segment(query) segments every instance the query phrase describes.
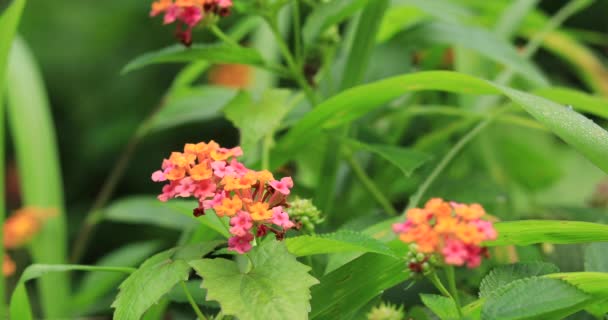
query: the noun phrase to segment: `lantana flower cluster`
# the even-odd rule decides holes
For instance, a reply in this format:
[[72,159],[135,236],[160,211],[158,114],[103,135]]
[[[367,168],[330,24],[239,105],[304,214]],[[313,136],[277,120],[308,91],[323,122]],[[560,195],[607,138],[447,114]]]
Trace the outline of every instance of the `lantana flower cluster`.
[[152,17],[163,14],[163,23],[168,24],[177,23],[176,36],[184,45],[189,46],[192,42],[192,29],[205,20],[213,20],[219,17],[223,17],[229,15],[233,4],[231,0],[158,0],[153,2],[150,14]]
[[421,272],[423,263],[435,260],[430,258],[437,255],[445,264],[459,266],[465,265],[471,269],[479,266],[483,257],[488,255],[487,249],[481,246],[481,242],[496,239],[497,235],[492,222],[483,219],[487,214],[480,204],[467,205],[454,202],[447,202],[439,198],[435,198],[428,201],[423,208],[413,208],[406,212],[406,222],[393,224],[393,231],[399,235],[400,240],[412,244],[411,246],[417,253],[421,253],[420,258],[410,262],[409,266],[412,271]]
[[214,140],[208,143],[186,144],[182,152],[173,152],[162,164],[162,169],[152,173],[152,180],[158,182],[167,181],[158,197],[162,201],[167,201],[172,198],[184,198],[193,197],[197,199],[199,204],[194,210],[194,216],[204,215],[206,210],[213,209],[219,217],[230,217],[230,230],[232,235],[228,243],[228,249],[242,254],[251,250],[254,238],[263,236],[270,232],[274,233],[279,240],[283,238],[287,230],[296,226],[285,210],[288,206],[287,198],[294,183],[289,176],[276,181],[268,170],[255,171],[248,168],[236,159],[243,154],[240,147],[230,149],[220,147]]

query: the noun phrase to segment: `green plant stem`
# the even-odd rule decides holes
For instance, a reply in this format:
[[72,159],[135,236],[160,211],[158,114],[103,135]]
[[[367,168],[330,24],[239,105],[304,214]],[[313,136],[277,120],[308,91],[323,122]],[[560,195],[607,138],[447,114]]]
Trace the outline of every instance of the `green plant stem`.
[[367,175],[363,169],[357,162],[354,158],[352,152],[344,147],[343,157],[344,157],[356,176],[372,196],[382,207],[386,212],[392,216],[396,216],[399,214],[388,199],[380,189],[376,185],[371,178]]
[[300,10],[300,0],[295,0],[292,7],[293,21],[294,44],[294,48],[296,64],[301,67],[302,65],[303,54],[302,49],[301,23]]
[[310,103],[313,107],[317,105],[317,100],[314,91],[305,78],[301,70],[296,63],[292,54],[289,49],[280,32],[277,24],[276,19],[268,18],[267,22],[276,40],[280,50],[294,79],[305,93]]
[[184,291],[189,302],[192,308],[200,320],[208,320],[208,319],[202,312],[196,303],[190,292],[187,287],[184,281],[180,281],[181,286]]
[[427,277],[432,284],[445,296],[453,300],[456,305],[460,320],[461,318],[462,320],[462,311],[460,307],[460,305],[456,299],[445,287],[437,275],[438,274],[434,271],[427,275]]
[[417,206],[425,193],[439,175],[465,146],[484,129],[502,112],[506,110],[504,107],[496,111],[479,123],[468,133],[461,138],[449,151],[441,160],[437,166],[433,170],[429,176],[425,179],[420,187],[410,200],[410,201],[406,210]]
[[446,274],[446,278],[448,283],[448,287],[451,294],[459,310],[461,308],[461,304],[456,285],[455,276],[455,271],[453,266],[449,265],[450,266],[446,266],[444,270]]
[[212,24],[211,26],[210,24],[210,29],[214,35],[227,44],[231,45],[232,46],[240,46],[238,43],[229,36],[224,33],[216,24]]

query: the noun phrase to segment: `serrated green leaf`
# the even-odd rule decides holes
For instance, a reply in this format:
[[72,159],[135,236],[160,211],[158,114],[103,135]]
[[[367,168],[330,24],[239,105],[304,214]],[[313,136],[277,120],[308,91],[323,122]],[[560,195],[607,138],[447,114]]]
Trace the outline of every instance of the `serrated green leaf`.
[[608,272],[608,242],[597,242],[586,245],[584,249],[584,259],[585,271],[594,272]]
[[[119,273],[97,272],[86,273],[80,282],[80,286],[74,295],[71,300],[70,307],[71,311],[77,314],[84,312],[94,304],[114,289],[126,277]],[[156,251],[159,247],[159,242],[143,242],[130,244],[113,251],[96,262],[96,265],[102,267],[106,266],[111,267],[116,266],[133,267],[139,264]]]
[[315,9],[309,16],[305,22],[302,31],[303,41],[306,47],[313,45],[323,32],[330,27],[343,21],[360,9],[367,3],[367,0],[334,0],[317,7]]
[[569,244],[608,241],[608,225],[587,222],[569,221],[533,220],[521,220],[523,221],[503,222],[496,223],[495,227],[498,233],[498,239],[484,243],[488,246],[515,245],[527,245],[539,243]]
[[370,144],[363,143],[355,140],[348,140],[348,144],[359,150],[364,150],[375,154],[383,158],[401,170],[406,177],[409,177],[414,171],[425,163],[430,160],[430,156],[426,154],[416,150],[395,146],[388,145]]
[[496,290],[506,285],[515,280],[559,272],[559,268],[553,264],[542,262],[527,262],[525,263],[519,263],[501,266],[495,268],[487,275],[483,278],[480,285],[479,294],[480,297],[486,297]]
[[153,132],[161,130],[165,130],[179,125],[213,119],[221,116],[220,110],[235,97],[236,93],[235,89],[213,86],[201,86],[199,87],[183,87],[172,92],[163,108],[150,120],[148,132]]
[[312,288],[312,310],[310,315],[311,319],[346,319],[364,305],[383,291],[400,283],[407,279],[410,275],[405,266],[405,261],[400,258],[372,253],[368,253],[325,275],[320,280],[320,284]]
[[198,223],[205,224],[218,233],[226,237],[230,236],[224,221],[219,218],[210,210],[206,215],[196,218],[192,215],[192,210],[198,206],[197,201],[182,201],[176,200],[169,202],[160,202],[159,200],[149,196],[132,196],[114,202],[104,210],[103,218],[108,220],[125,223],[150,224],[172,229],[181,230],[192,228]]
[[[200,279],[187,281],[186,285],[194,300],[198,305],[219,309],[220,308],[218,303],[214,301],[206,301],[206,290],[200,287]],[[170,301],[187,304],[190,303],[186,294],[181,286],[176,286],[167,294],[166,298]],[[219,250],[215,252],[222,251]]]
[[352,121],[396,98],[410,91],[435,90],[472,94],[503,94],[522,107],[550,130],[579,151],[603,171],[608,172],[608,137],[608,132],[582,115],[564,106],[542,98],[494,84],[490,82],[464,74],[440,71],[430,71],[395,77],[356,87],[345,91],[323,102],[305,116],[277,143],[272,155],[272,167],[277,167],[289,159],[307,144],[318,140],[324,129],[331,129]]
[[457,307],[453,300],[449,298],[442,296],[430,294],[420,294],[421,299],[425,306],[432,310],[441,320],[456,320],[460,318]]
[[116,309],[112,319],[121,320],[126,320],[139,319],[152,305],[156,303],[179,282],[187,280],[190,272],[191,268],[187,261],[202,257],[212,251],[220,242],[215,241],[188,246],[170,249],[155,255],[148,259],[119,286],[120,291],[111,306]]
[[282,120],[289,110],[287,106],[287,100],[290,95],[290,91],[282,89],[269,89],[264,92],[259,100],[254,100],[250,93],[243,91],[224,108],[224,112],[229,120],[240,130],[241,136],[241,145],[245,152],[252,152],[257,145],[265,136],[274,132],[279,126]]
[[517,280],[497,290],[487,298],[482,308],[482,319],[502,320],[529,319],[542,319],[547,318],[560,319],[574,312],[578,311],[576,306],[581,306],[592,298],[590,296],[567,282],[555,279],[535,277]]
[[364,234],[358,232],[347,230],[341,230],[334,233],[315,235],[306,235],[286,239],[285,241],[288,251],[296,256],[306,256],[318,254],[322,254],[346,252],[373,252],[381,254],[395,256],[394,252],[383,243]]
[[272,240],[263,243],[248,253],[253,265],[252,269],[248,271],[242,271],[234,261],[223,259],[206,259],[190,261],[190,264],[203,279],[202,287],[208,290],[207,300],[219,301],[223,314],[235,316],[242,320],[293,319],[307,319],[310,308],[310,287],[319,282],[307,273],[311,268],[298,262],[287,250],[283,243]]
[[235,63],[259,66],[264,67],[265,63],[262,57],[257,50],[240,46],[235,46],[223,44],[208,44],[206,45],[194,45],[189,48],[179,45],[174,45],[157,51],[144,54],[136,58],[130,62],[123,68],[122,73],[127,73],[141,68],[147,65],[165,63],[183,63],[203,60],[213,63]]

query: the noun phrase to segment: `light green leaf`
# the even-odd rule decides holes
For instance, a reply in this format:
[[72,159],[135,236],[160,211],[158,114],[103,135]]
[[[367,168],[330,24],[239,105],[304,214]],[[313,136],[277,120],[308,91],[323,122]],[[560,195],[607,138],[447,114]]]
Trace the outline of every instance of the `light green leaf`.
[[210,210],[203,216],[196,218],[193,215],[193,209],[199,205],[196,201],[186,201],[174,200],[167,202],[162,202],[150,196],[132,196],[114,202],[103,211],[103,218],[111,221],[138,224],[150,224],[172,229],[181,230],[192,228],[196,226],[197,222],[208,226],[218,233],[225,236],[226,238],[230,236],[224,221],[219,218]]
[[[21,206],[31,206],[54,209],[57,214],[46,222],[44,228],[40,231],[30,247],[34,263],[46,263],[61,264],[67,262],[67,240],[66,219],[64,209],[63,183],[54,126],[47,94],[42,77],[32,53],[23,40],[17,39],[13,45],[10,56],[7,79],[8,117],[9,127],[13,139],[19,174],[22,199]],[[43,277],[39,282],[42,309],[45,317],[58,317],[66,311],[69,294],[70,280],[65,273],[57,273]]]
[[251,270],[246,271],[240,270],[238,265],[233,261],[219,258],[215,259],[206,259],[191,261],[190,264],[203,279],[202,287],[208,290],[207,299],[218,301],[224,315],[233,315],[242,320],[289,319],[295,320],[308,318],[310,293],[310,287],[319,282],[307,273],[311,268],[298,262],[287,250],[283,243],[272,240],[263,243],[248,253],[253,266]]
[[258,144],[266,135],[271,134],[280,126],[282,120],[289,110],[287,103],[291,91],[282,89],[269,89],[263,93],[259,100],[255,101],[249,92],[242,92],[225,107],[224,111],[228,119],[240,130],[241,136],[241,145],[246,152],[255,150]]
[[496,223],[495,227],[498,233],[498,240],[488,242],[484,244],[488,246],[517,245],[522,246],[539,243],[569,244],[608,241],[608,225],[587,222],[567,221],[535,220],[521,220],[523,221],[504,222]]
[[584,249],[584,259],[585,271],[594,272],[608,272],[608,242],[597,242],[586,245]]
[[0,14],[0,89],[0,101],[3,101],[2,95],[4,92],[6,72],[10,49],[17,30],[26,1],[24,0],[14,0],[9,7],[8,7]]
[[139,319],[152,305],[156,303],[179,282],[187,280],[191,269],[187,261],[202,257],[215,249],[219,242],[209,242],[200,244],[177,248],[170,249],[155,255],[147,260],[120,285],[120,291],[111,306],[116,309],[112,318],[116,320],[126,320]]
[[406,177],[408,177],[418,168],[428,161],[431,157],[426,154],[416,150],[395,146],[388,145],[370,144],[363,143],[355,140],[349,140],[348,144],[359,150],[363,150],[374,153],[388,161],[401,170]]
[[551,317],[555,319],[561,319],[574,312],[591,298],[590,296],[567,282],[555,279],[543,278],[538,278],[534,277],[514,281],[496,291],[487,298],[482,308],[482,319],[535,319]]
[[[27,291],[25,285],[27,281],[38,278],[49,273],[64,273],[64,272],[77,270],[84,271],[99,271],[124,273],[128,274],[134,272],[135,268],[121,267],[98,266],[78,265],[56,265],[32,264],[25,269],[20,278],[15,289],[12,294],[9,307],[10,319],[29,320],[33,320],[34,319]],[[62,317],[67,315],[58,315]]]
[[173,91],[169,97],[166,103],[159,112],[154,115],[149,124],[149,132],[165,130],[179,125],[213,119],[221,116],[220,110],[230,101],[236,96],[236,90],[224,87],[210,86],[201,86],[199,87],[183,87]]
[[148,65],[166,63],[184,63],[203,60],[213,63],[234,63],[251,65],[263,67],[266,65],[262,57],[257,50],[240,46],[234,46],[223,44],[210,44],[206,45],[194,45],[189,48],[179,45],[174,45],[155,52],[150,52],[136,58],[126,65],[122,71],[123,74],[136,70]]
[[271,158],[273,167],[281,165],[306,144],[316,141],[323,131],[352,121],[410,91],[435,90],[473,94],[503,94],[522,107],[549,129],[578,150],[597,166],[608,173],[608,141],[608,132],[582,115],[566,107],[542,98],[494,84],[485,80],[459,73],[439,71],[429,71],[390,78],[347,90],[323,102],[301,119],[278,143]]
[[306,47],[312,46],[327,28],[340,23],[360,9],[367,3],[367,0],[333,0],[331,1],[316,7],[314,11],[309,15],[303,26],[302,33],[304,43]]
[[400,258],[372,253],[368,253],[323,276],[320,280],[320,284],[312,288],[312,310],[310,314],[311,319],[347,319],[381,292],[406,280],[410,275],[405,266],[405,261]]
[[608,99],[602,97],[589,95],[579,91],[567,88],[555,87],[550,87],[539,89],[534,91],[534,94],[571,107],[575,110],[582,112],[588,113],[608,119]]
[[[205,299],[207,294],[206,290],[200,287],[201,281],[198,279],[194,280],[191,280],[185,283],[188,290],[197,304],[203,306],[211,307],[216,309],[220,308],[218,303],[214,301],[208,301]],[[190,303],[186,294],[181,286],[176,286],[167,294],[166,298],[170,301],[181,303],[185,304]],[[217,250],[216,254],[220,252],[222,250]],[[233,251],[229,251],[233,253]]]
[[397,34],[419,23],[428,19],[429,15],[422,10],[415,7],[406,6],[402,7],[391,7],[386,13],[382,21],[376,40],[379,44],[387,41]]
[[480,285],[479,294],[480,297],[486,297],[496,290],[516,280],[536,276],[559,272],[559,268],[551,263],[539,262],[528,262],[526,263],[519,263],[501,266],[495,268],[487,275],[483,278]]
[[[71,299],[70,308],[76,315],[85,312],[100,299],[112,291],[126,277],[119,273],[97,272],[86,273],[80,282],[79,288]],[[138,265],[158,249],[160,243],[154,242],[141,242],[127,245],[116,250],[103,257],[96,262],[96,266],[105,267],[114,267],[118,266],[133,267]]]
[[383,243],[359,232],[347,230],[341,230],[334,233],[315,235],[305,235],[286,239],[285,241],[288,251],[296,256],[306,256],[318,254],[322,254],[348,252],[372,252],[381,254],[395,256],[394,252]]
[[457,307],[452,299],[442,296],[430,294],[420,294],[421,299],[425,306],[432,310],[441,320],[456,320],[460,318]]

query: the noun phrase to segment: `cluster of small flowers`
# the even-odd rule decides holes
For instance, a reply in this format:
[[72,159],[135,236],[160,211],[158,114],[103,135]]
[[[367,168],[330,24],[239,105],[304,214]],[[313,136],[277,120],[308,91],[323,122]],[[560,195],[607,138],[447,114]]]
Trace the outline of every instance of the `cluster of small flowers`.
[[[55,210],[28,207],[17,211],[9,217],[8,217],[3,226],[3,233],[4,249],[16,249],[30,242],[42,227],[45,221],[56,214]],[[3,273],[6,277],[12,275],[16,269],[16,265],[9,255],[5,252],[3,263]]]
[[[405,222],[393,224],[393,231],[398,234],[400,239],[407,243],[413,243],[417,252],[426,255],[439,254],[445,264],[460,266],[465,265],[470,268],[474,268],[480,265],[482,256],[488,256],[487,249],[480,246],[483,241],[496,239],[497,233],[494,228],[492,222],[481,219],[486,213],[482,206],[478,204],[467,205],[454,202],[446,202],[438,197],[428,201],[423,208],[414,208],[407,211]],[[420,264],[415,264],[410,266],[411,271],[421,271],[415,270]]]
[[[176,36],[184,45],[189,46],[192,42],[192,29],[205,19],[211,17],[226,16],[230,14],[233,0],[156,0],[152,5],[150,16],[154,17],[164,12],[163,24],[170,24],[176,22],[177,24]],[[184,24],[186,29],[181,29]]]
[[163,201],[179,197],[196,197],[200,205],[194,209],[194,216],[204,215],[206,209],[213,209],[219,217],[230,217],[230,232],[233,236],[228,240],[229,249],[242,254],[251,250],[254,236],[261,237],[272,231],[279,240],[283,238],[287,230],[296,226],[285,211],[288,206],[286,199],[293,185],[292,179],[288,176],[276,181],[268,170],[258,171],[250,170],[236,159],[243,154],[240,147],[229,149],[220,147],[215,141],[207,143],[186,144],[183,152],[173,152],[168,159],[163,160],[162,169],[152,174],[152,181],[168,181],[158,198]]

